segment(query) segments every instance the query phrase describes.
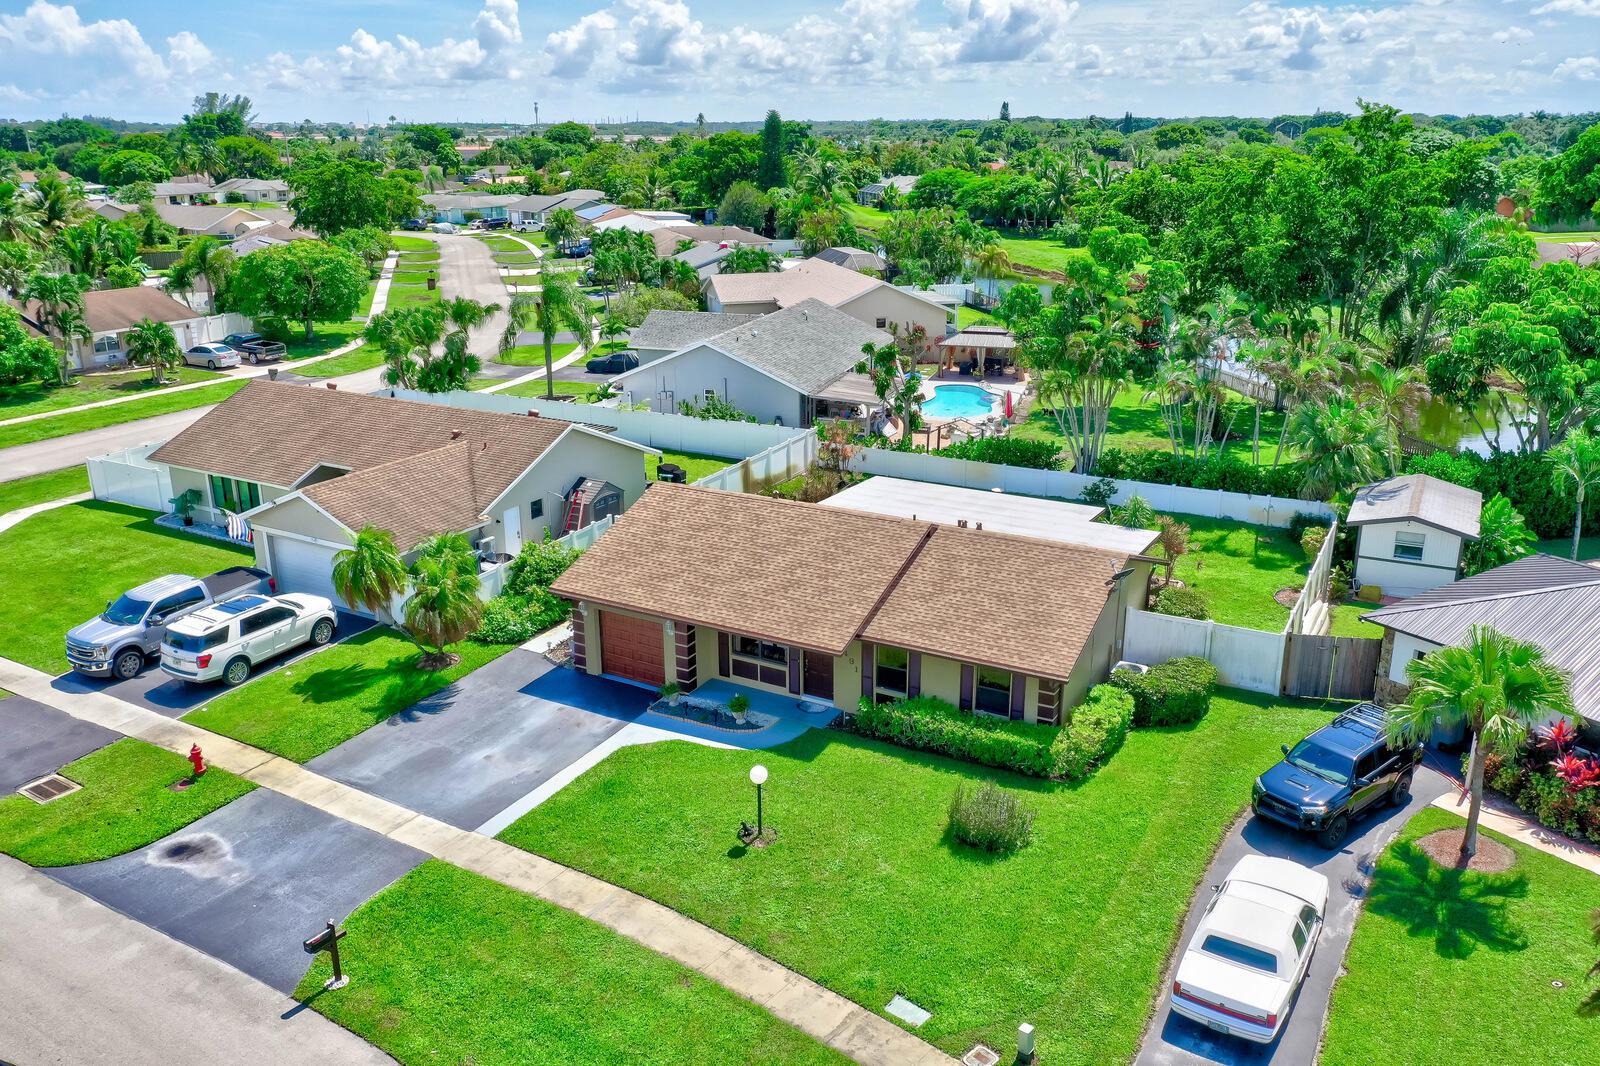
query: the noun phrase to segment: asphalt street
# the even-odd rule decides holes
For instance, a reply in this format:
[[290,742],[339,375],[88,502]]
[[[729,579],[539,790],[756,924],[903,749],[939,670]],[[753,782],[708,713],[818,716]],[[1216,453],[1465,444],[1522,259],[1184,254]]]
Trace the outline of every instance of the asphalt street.
[[120,735],[110,730],[75,718],[59,710],[20,696],[14,695],[0,700],[0,794],[6,794],[118,739]]

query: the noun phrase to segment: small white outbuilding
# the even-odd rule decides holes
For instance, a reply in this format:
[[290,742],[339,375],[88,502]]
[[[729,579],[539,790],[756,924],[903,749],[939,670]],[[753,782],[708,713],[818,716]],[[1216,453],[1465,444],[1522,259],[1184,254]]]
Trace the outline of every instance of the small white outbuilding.
[[1350,509],[1347,525],[1359,531],[1354,580],[1358,586],[1377,586],[1384,597],[1409,597],[1456,580],[1460,572],[1463,545],[1478,538],[1483,497],[1479,492],[1426,475],[1414,474],[1394,477],[1360,488]]

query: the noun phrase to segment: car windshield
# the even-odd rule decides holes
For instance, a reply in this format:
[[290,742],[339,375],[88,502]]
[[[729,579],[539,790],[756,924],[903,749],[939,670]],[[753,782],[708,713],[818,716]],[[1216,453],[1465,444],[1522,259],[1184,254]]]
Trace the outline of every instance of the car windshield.
[[1228,961],[1270,974],[1277,973],[1277,959],[1272,953],[1214,934],[1208,936],[1202,945],[1202,950],[1209,954]]
[[108,606],[102,617],[106,621],[118,625],[133,625],[142,621],[150,605],[150,601],[140,599],[124,594]]
[[1331,750],[1309,738],[1296,745],[1288,754],[1287,760],[1290,764],[1341,785],[1348,783],[1353,763],[1349,756]]

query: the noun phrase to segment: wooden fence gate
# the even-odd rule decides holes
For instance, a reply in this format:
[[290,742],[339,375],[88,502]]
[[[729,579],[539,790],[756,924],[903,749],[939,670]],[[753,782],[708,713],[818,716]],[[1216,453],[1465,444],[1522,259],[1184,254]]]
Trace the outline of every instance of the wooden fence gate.
[[1300,634],[1289,634],[1288,638],[1287,661],[1284,676],[1284,693],[1293,696],[1360,700],[1373,698],[1375,690],[1375,675],[1382,643],[1381,639]]

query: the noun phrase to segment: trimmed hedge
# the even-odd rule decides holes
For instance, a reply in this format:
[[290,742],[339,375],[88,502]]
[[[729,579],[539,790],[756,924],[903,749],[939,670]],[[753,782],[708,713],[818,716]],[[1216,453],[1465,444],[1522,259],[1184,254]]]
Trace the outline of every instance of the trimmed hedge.
[[1133,701],[1124,693],[1101,684],[1093,689],[1084,703],[1073,710],[1070,724],[1061,728],[989,717],[960,710],[944,700],[925,696],[880,705],[864,698],[850,726],[855,732],[894,744],[1037,777],[1076,779],[1085,776],[1120,747],[1133,718]]
[[1197,721],[1207,713],[1211,696],[1217,686],[1218,674],[1214,665],[1200,657],[1178,657],[1153,667],[1146,673],[1124,670],[1113,671],[1109,683],[1129,694],[1133,702],[1133,725],[1137,727],[1177,725]]
[[1275,466],[1256,466],[1234,458],[1200,460],[1157,449],[1127,449],[1109,448],[1102,452],[1094,472],[1095,476],[1243,493],[1271,495],[1286,498],[1303,498],[1302,485],[1304,474],[1301,462],[1288,462]]
[[[1550,464],[1542,453],[1501,452],[1488,458],[1465,452],[1457,455],[1439,451],[1431,455],[1410,457],[1405,464],[1405,472],[1426,474],[1479,491],[1487,500],[1498,494],[1505,496],[1524,519],[1528,529],[1541,539],[1570,538],[1574,515],[1575,501],[1554,491]],[[1600,494],[1590,494],[1585,506],[1584,524],[1587,529],[1600,520]]]
[[1209,619],[1209,608],[1205,597],[1198,590],[1188,587],[1167,586],[1161,589],[1157,594],[1155,612],[1161,614],[1199,620]]
[[940,456],[1026,468],[1046,470],[1059,470],[1063,468],[1062,456],[1054,442],[1007,436],[967,439],[932,453]]

